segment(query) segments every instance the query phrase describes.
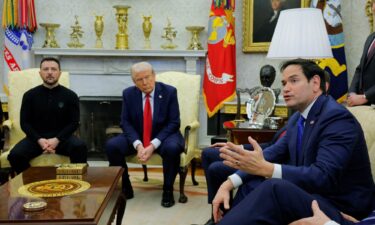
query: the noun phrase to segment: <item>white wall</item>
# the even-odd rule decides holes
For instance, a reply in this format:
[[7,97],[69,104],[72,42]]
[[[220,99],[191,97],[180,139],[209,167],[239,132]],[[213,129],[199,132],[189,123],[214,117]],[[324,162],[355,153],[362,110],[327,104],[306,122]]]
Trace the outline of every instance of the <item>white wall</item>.
[[[186,26],[193,25],[201,25],[207,27],[208,16],[211,0],[160,0],[156,1],[142,0],[129,0],[125,1],[115,0],[89,0],[71,1],[49,0],[35,0],[38,23],[44,22],[59,23],[61,26],[56,33],[57,39],[61,47],[66,47],[66,43],[69,42],[70,27],[74,22],[74,16],[77,15],[85,33],[82,42],[85,43],[85,48],[89,48],[93,47],[95,39],[95,34],[93,28],[94,14],[104,15],[105,26],[103,37],[105,48],[114,48],[117,25],[115,21],[115,15],[114,5],[126,4],[132,7],[129,11],[129,44],[131,49],[140,49],[143,45],[143,33],[141,28],[142,18],[142,14],[152,15],[153,29],[151,33],[151,39],[153,48],[160,49],[160,45],[165,41],[161,39],[162,32],[167,22],[167,17],[171,18],[172,25],[178,30],[176,42],[180,49],[186,49],[190,35],[185,29]],[[347,63],[350,81],[355,67],[359,61],[364,41],[369,33],[368,19],[365,15],[364,7],[366,0],[342,0],[342,12],[344,27]],[[271,60],[265,59],[266,53],[242,53],[242,6],[243,0],[237,0],[236,18],[237,52],[237,66],[238,76],[237,87],[250,87],[259,85],[258,77],[259,69],[263,64],[270,64],[278,67],[280,61]],[[40,27],[35,34],[35,41],[34,46],[39,48],[43,44],[45,33],[44,29]],[[205,47],[207,34],[207,28],[201,35],[202,42]],[[1,59],[0,67],[1,75],[3,70],[3,59]],[[3,32],[0,32],[0,40],[4,40]],[[275,86],[280,84],[279,79],[276,79]],[[3,0],[0,0],[0,6],[3,6]]]
[[[194,25],[206,26],[205,30],[201,35],[201,39],[204,46],[206,45],[208,16],[211,2],[211,0],[135,0],[81,0],[77,1],[45,0],[35,0],[38,23],[46,22],[62,24],[56,33],[57,40],[61,47],[66,48],[66,43],[68,43],[71,31],[70,26],[74,24],[74,16],[78,14],[80,23],[83,28],[84,34],[82,41],[85,45],[85,48],[93,48],[95,41],[94,24],[94,15],[104,15],[104,21],[105,25],[103,35],[104,47],[108,49],[113,49],[115,45],[115,35],[117,32],[117,24],[115,20],[115,12],[114,5],[130,5],[129,16],[129,45],[131,49],[141,49],[143,45],[143,34],[141,26],[142,22],[142,14],[147,15],[152,15],[153,28],[151,34],[151,40],[153,49],[160,49],[160,45],[165,42],[161,37],[163,30],[167,23],[168,16],[178,32],[175,42],[179,47],[177,49],[186,49],[190,38],[190,34],[184,27]],[[364,8],[366,0],[342,0],[342,11],[345,39],[347,63],[350,84],[353,72],[360,58],[364,42],[370,31],[368,23],[368,19],[365,14]],[[280,61],[266,59],[266,53],[250,53],[244,54],[242,51],[242,8],[243,0],[236,0],[236,14],[237,58],[237,86],[242,88],[247,87],[251,87],[259,85],[258,75],[260,67],[266,64],[271,64],[278,68]],[[41,47],[45,38],[45,30],[40,26],[34,36],[34,47]],[[280,87],[280,79],[278,75],[274,85]],[[3,71],[3,58],[0,64],[0,71]],[[3,33],[0,31],[0,37],[3,41]],[[0,0],[1,6],[4,0]]]

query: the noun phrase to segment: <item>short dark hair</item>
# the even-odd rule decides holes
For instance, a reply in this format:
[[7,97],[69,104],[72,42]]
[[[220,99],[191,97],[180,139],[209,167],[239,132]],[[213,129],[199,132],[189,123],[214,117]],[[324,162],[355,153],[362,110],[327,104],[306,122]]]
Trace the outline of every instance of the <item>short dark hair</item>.
[[40,63],[40,69],[41,67],[43,63],[43,62],[48,61],[53,61],[57,63],[58,65],[58,69],[61,70],[60,63],[60,62],[57,58],[51,57],[46,57],[42,59]]
[[294,60],[289,60],[282,63],[280,67],[280,71],[283,72],[288,66],[293,65],[299,65],[301,68],[308,81],[310,81],[311,80],[313,76],[318,75],[320,78],[320,88],[323,92],[325,95],[326,91],[325,83],[326,83],[325,71],[318,66],[315,62],[311,60],[301,59],[292,59]]

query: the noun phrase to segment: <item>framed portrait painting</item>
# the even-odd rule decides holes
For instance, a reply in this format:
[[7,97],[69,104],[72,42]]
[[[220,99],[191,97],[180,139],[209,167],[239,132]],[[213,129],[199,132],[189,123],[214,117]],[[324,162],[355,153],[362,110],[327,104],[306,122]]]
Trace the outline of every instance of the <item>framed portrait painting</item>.
[[243,52],[267,52],[279,17],[281,11],[286,9],[306,7],[309,1],[305,0],[244,0],[243,5]]

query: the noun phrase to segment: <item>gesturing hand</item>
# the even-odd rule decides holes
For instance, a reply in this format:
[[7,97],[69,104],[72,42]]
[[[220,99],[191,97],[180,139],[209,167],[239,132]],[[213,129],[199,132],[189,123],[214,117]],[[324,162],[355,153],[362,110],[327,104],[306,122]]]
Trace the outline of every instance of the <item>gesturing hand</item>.
[[241,170],[250,174],[262,176],[267,177],[271,177],[273,172],[273,168],[274,168],[273,164],[269,162],[264,159],[262,149],[256,141],[250,137],[248,137],[249,142],[253,147],[254,151],[248,151],[244,150],[242,146],[239,146],[229,142],[225,146],[220,149],[220,157],[224,159],[224,164],[229,166],[233,168]]

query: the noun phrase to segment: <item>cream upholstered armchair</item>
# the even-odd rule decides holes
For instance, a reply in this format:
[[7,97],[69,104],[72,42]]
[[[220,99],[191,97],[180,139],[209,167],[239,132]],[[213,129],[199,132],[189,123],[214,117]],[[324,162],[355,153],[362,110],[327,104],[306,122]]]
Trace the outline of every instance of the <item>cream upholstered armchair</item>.
[[348,110],[354,115],[361,125],[361,126],[363,130],[367,146],[371,164],[371,167],[373,179],[375,182],[375,131],[374,127],[375,121],[375,109],[369,106],[356,106],[354,107],[348,107]]
[[[42,80],[39,74],[39,68],[34,68],[21,71],[13,71],[9,72],[8,77],[9,96],[8,97],[8,111],[9,119],[3,122],[4,136],[5,136],[4,147],[2,150],[0,157],[0,164],[1,168],[9,168],[10,164],[7,158],[9,153],[15,144],[19,142],[25,135],[22,130],[20,126],[20,111],[23,94],[28,90],[38,85],[42,84]],[[30,161],[31,166],[43,166],[54,165],[60,163],[69,163],[70,161],[69,157],[60,155],[52,154],[43,154],[35,158]],[[62,72],[59,83],[64,86],[69,87],[69,74],[66,72]]]
[[[179,173],[180,179],[180,193],[179,202],[183,203],[187,202],[187,198],[184,192],[184,187],[189,165],[192,164],[192,178],[194,186],[198,184],[195,180],[194,174],[195,170],[195,158],[199,157],[199,150],[197,146],[198,130],[199,125],[198,118],[199,105],[200,87],[200,75],[194,75],[178,72],[166,72],[156,75],[156,80],[170,85],[176,87],[178,96],[181,123],[180,130],[184,137],[185,141],[185,148],[180,158],[180,169]],[[147,165],[162,165],[162,159],[158,154],[154,154],[148,162]],[[126,162],[139,163],[136,155],[126,157]],[[145,181],[147,181],[147,170],[144,166],[145,176]]]

